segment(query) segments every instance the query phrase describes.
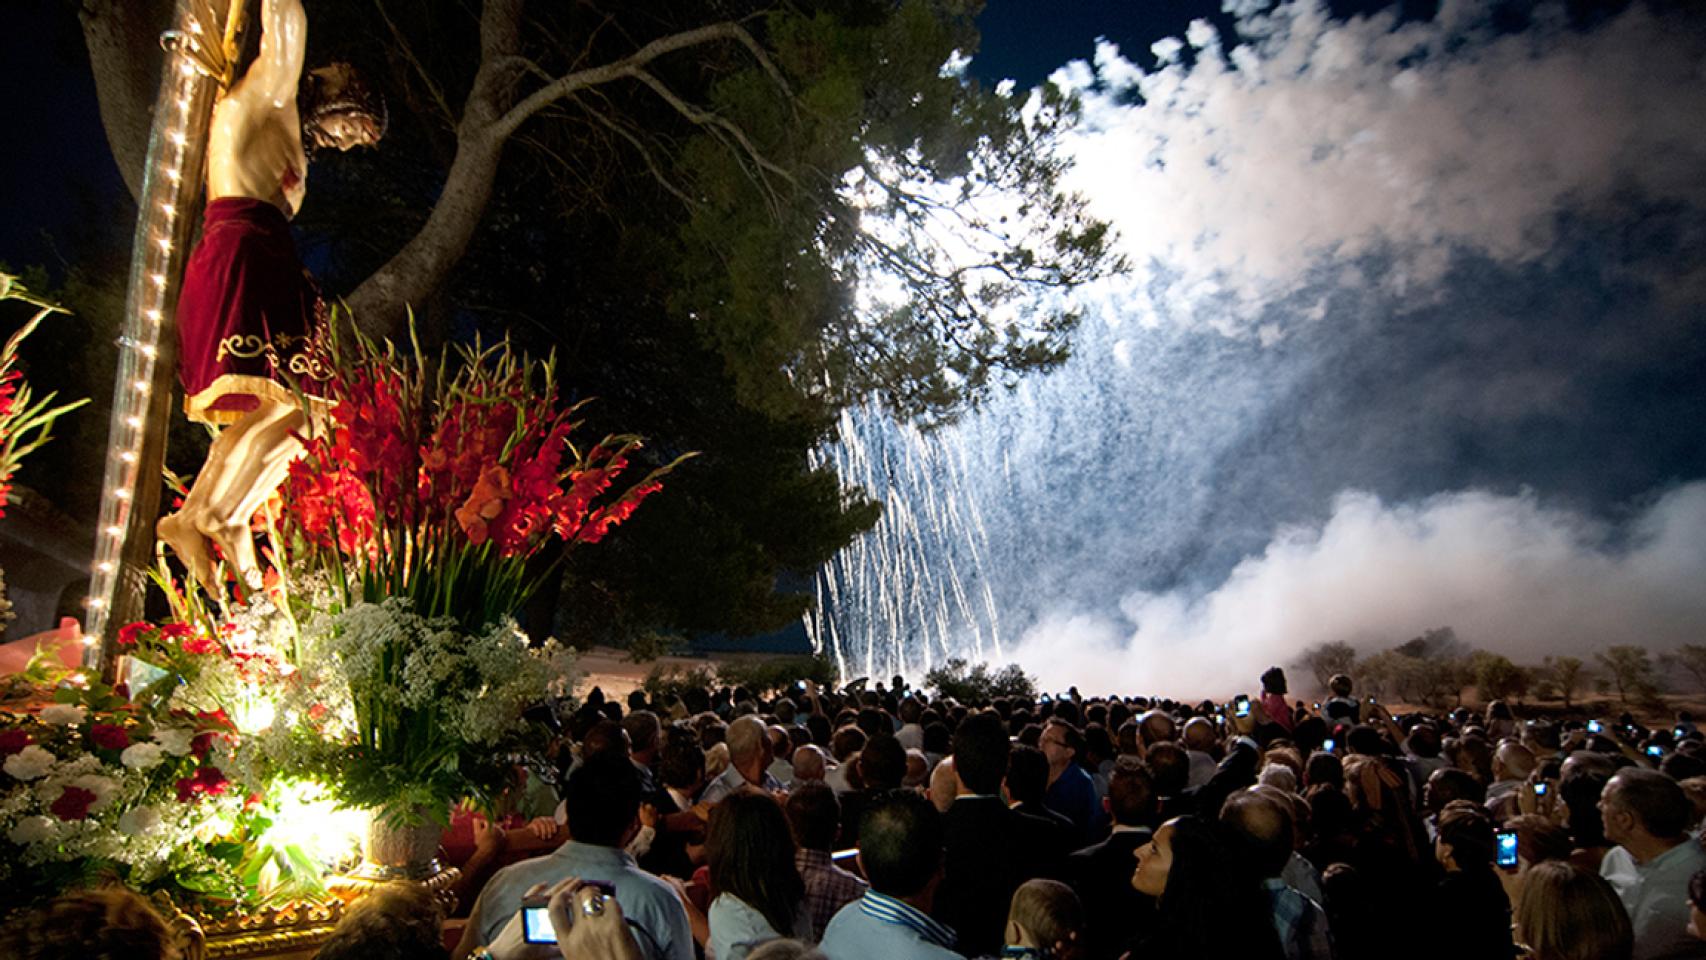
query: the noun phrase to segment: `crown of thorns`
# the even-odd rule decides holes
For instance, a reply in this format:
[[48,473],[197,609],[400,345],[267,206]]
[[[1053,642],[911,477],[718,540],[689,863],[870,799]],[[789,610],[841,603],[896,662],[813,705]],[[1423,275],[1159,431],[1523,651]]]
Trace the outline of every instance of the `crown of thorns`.
[[304,125],[319,126],[326,120],[337,115],[358,115],[371,118],[376,128],[374,140],[382,139],[388,127],[388,109],[384,96],[366,83],[359,71],[347,63],[337,62],[328,65],[324,70],[338,79],[332,80],[320,71],[311,72],[303,91],[309,109],[304,112]]

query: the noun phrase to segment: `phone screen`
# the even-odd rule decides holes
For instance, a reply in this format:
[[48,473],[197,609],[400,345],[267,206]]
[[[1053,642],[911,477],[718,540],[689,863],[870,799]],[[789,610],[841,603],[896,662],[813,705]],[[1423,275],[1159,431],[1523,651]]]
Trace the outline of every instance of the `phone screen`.
[[1536,796],[1542,796],[1546,795],[1549,786],[1544,782],[1539,782],[1534,785],[1534,792]]
[[1332,739],[1328,739],[1324,741],[1323,746],[1324,751],[1328,753],[1334,753],[1336,750],[1336,742]]
[[1250,704],[1248,700],[1242,700],[1237,702],[1235,712],[1237,717],[1245,717],[1250,715]]
[[1646,751],[1649,756],[1657,758],[1663,756],[1663,748],[1659,746],[1655,745],[1647,747]]
[[545,906],[525,906],[522,911],[524,941],[528,943],[545,944],[557,944],[557,935]]
[[1588,722],[1587,727],[1588,732],[1595,734],[1601,733],[1603,728],[1602,724],[1597,720],[1592,720]]
[[1513,831],[1499,831],[1497,835],[1497,853],[1496,864],[1501,867],[1516,867],[1518,858],[1517,845],[1517,834]]

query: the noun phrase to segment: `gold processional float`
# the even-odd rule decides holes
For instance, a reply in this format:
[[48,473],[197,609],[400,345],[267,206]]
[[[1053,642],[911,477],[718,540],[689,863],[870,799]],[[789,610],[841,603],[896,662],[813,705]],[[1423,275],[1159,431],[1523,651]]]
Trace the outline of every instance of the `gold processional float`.
[[[175,368],[174,312],[203,197],[209,128],[214,106],[234,80],[245,28],[244,0],[178,0],[172,27],[160,38],[164,56],[142,186],[129,275],[85,630],[84,667],[111,683],[121,672],[116,640],[118,625],[140,618],[154,552],[161,484],[151,481],[162,474]],[[157,901],[183,936],[186,959],[260,957],[281,958],[311,957],[338,921],[347,902],[383,883],[408,882],[425,884],[448,909],[454,907],[452,888],[461,872],[419,852],[428,843],[435,852],[440,834],[432,823],[404,838],[393,868],[368,860],[351,875],[329,878],[326,889],[334,896],[322,902],[295,903],[217,918],[187,914],[162,896]]]

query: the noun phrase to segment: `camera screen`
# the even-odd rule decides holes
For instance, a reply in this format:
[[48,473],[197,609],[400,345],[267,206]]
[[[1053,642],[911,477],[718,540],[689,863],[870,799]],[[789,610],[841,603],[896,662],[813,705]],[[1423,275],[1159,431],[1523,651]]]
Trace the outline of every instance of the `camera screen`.
[[1501,867],[1513,867],[1517,865],[1517,834],[1513,831],[1502,831],[1497,834],[1497,865]]
[[547,908],[543,906],[529,906],[522,909],[524,941],[528,943],[546,943],[553,944],[557,942],[557,935],[549,917]]
[[1590,733],[1599,734],[1602,730],[1602,724],[1596,720],[1588,721],[1587,729]]
[[1239,701],[1236,706],[1236,716],[1243,717],[1250,715],[1250,702],[1246,700],[1244,701]]

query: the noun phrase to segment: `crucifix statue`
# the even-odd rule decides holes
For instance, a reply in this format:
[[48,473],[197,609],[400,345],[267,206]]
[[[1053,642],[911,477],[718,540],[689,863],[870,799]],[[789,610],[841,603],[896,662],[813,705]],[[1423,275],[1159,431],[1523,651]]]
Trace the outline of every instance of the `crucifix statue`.
[[202,585],[216,593],[212,545],[245,581],[258,586],[259,569],[249,522],[282,481],[301,448],[301,435],[315,403],[317,383],[325,379],[312,346],[327,319],[317,288],[302,266],[288,224],[304,199],[308,162],[317,149],[374,145],[383,135],[387,117],[383,102],[348,64],[337,63],[303,74],[308,22],[300,0],[263,0],[259,56],[213,108],[207,157],[207,200],[201,237],[188,262],[178,300],[179,376],[185,392],[185,413],[193,420],[223,426],[179,511],[158,521],[157,532]]

